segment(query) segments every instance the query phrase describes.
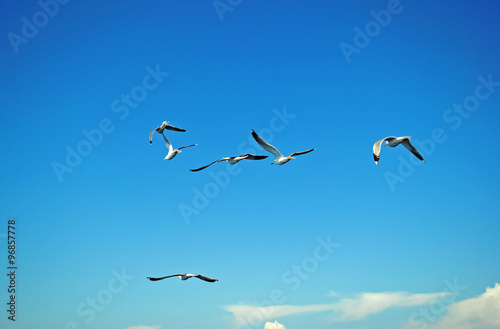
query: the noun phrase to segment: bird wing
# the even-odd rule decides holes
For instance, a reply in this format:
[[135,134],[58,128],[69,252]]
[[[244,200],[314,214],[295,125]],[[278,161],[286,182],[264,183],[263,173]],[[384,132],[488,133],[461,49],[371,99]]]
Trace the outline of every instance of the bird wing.
[[424,162],[426,162],[425,161],[421,155],[419,153],[415,147],[411,144],[409,139],[406,139],[401,142],[405,148],[406,148],[410,151],[419,159]]
[[153,130],[149,135],[150,146],[152,143],[152,137],[154,133],[154,132],[158,130],[158,128],[157,128]]
[[182,132],[186,132],[187,130],[180,128],[167,124],[165,127],[165,129],[175,131]]
[[314,149],[307,150],[305,151],[292,153],[290,156],[295,156],[305,154],[313,151],[317,148],[312,148]]
[[199,274],[195,274],[197,275],[193,275],[193,276],[205,281],[210,282],[216,282],[219,280],[203,276]]
[[182,274],[175,274],[171,275],[162,277],[155,278],[151,277],[146,277],[151,281],[156,281],[161,280],[172,277],[182,276]]
[[261,137],[257,135],[253,129],[252,131],[252,135],[258,144],[267,151],[271,153],[278,159],[283,157],[283,155],[273,146],[264,141]]
[[223,158],[224,159],[220,159],[213,162],[209,164],[199,168],[195,169],[190,169],[190,171],[195,172],[200,171],[216,163],[227,160]]
[[381,147],[382,142],[387,139],[387,137],[382,139],[381,139],[375,142],[373,146],[373,155],[375,163],[378,164],[379,159],[380,155]]
[[183,146],[178,148],[179,150],[184,148],[196,146],[199,144],[192,144],[190,145]]
[[261,160],[266,158],[269,156],[257,155],[250,154],[246,154],[241,156],[242,157],[245,159],[252,160]]
[[163,133],[162,132],[162,136],[163,136],[165,140],[166,146],[169,150],[169,152],[173,150],[173,148],[171,144]]

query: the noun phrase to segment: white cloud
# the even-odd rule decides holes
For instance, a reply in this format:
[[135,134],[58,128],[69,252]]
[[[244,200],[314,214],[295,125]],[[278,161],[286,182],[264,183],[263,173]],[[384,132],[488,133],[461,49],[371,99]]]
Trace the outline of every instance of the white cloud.
[[353,298],[345,298],[333,303],[306,305],[300,306],[288,305],[258,306],[243,304],[223,306],[226,311],[233,313],[235,320],[235,326],[238,327],[288,315],[306,313],[316,313],[328,311],[334,311],[334,316],[333,321],[356,321],[364,319],[368,315],[381,312],[390,307],[405,307],[423,305],[428,303],[437,298],[451,294],[449,293],[412,294],[405,292],[384,292],[380,293],[362,293]]
[[334,291],[329,291],[329,293],[325,296],[332,297],[340,297],[340,294]]
[[485,292],[476,297],[471,298],[458,302],[452,303],[446,307],[446,314],[433,325],[428,326],[429,329],[487,329],[500,328],[500,284],[496,282],[493,288],[487,287]]
[[293,314],[308,313],[316,313],[333,309],[330,304],[323,304],[299,306],[289,305],[261,306],[263,307],[251,305],[239,304],[237,305],[232,305],[224,306],[224,309],[234,315],[237,325],[251,324],[271,319]]
[[406,307],[422,305],[426,304],[438,298],[448,295],[449,293],[438,293],[416,294],[412,294],[405,292],[384,292],[380,293],[361,293],[355,298],[345,298],[334,304],[333,305],[333,310],[341,314],[335,317],[334,316],[334,321],[357,321],[363,319],[370,314],[379,313],[391,307]]
[[131,327],[126,328],[128,329],[159,329],[162,327],[160,326],[133,326]]
[[264,328],[265,329],[286,329],[286,327],[282,324],[277,321],[273,322],[266,322]]

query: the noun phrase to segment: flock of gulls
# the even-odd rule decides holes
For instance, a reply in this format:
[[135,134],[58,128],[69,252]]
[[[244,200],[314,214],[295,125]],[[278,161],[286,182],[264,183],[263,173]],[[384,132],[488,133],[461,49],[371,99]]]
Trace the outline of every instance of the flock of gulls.
[[[397,145],[401,144],[419,159],[425,163],[425,161],[415,147],[411,144],[409,135],[400,137],[389,136],[376,141],[373,146],[373,157],[376,165],[379,161],[382,144],[385,140],[384,146],[396,147]],[[265,150],[273,155],[276,159],[270,164],[282,165],[293,159],[296,156],[305,154],[313,151],[317,148],[313,148],[305,151],[291,153],[290,155],[285,156],[275,147],[264,140],[252,129],[251,133],[256,142]],[[193,144],[175,148],[172,145],[166,137],[163,131],[168,130],[180,132],[187,132],[187,130],[170,125],[168,121],[164,121],[161,126],[152,131],[149,136],[150,143],[151,145],[155,131],[163,136],[168,152],[163,160],[171,160],[178,154],[182,152],[181,149],[195,146],[198,144]],[[262,160],[268,157],[267,155],[261,155],[245,154],[239,156],[227,157],[214,161],[206,165],[196,169],[189,169],[193,172],[198,172],[220,162],[225,161],[232,165],[237,163],[242,160]],[[182,280],[186,280],[193,277],[209,282],[217,282],[218,280],[198,274],[185,273],[183,274],[176,274],[160,277],[146,277],[151,281],[157,281],[173,277],[177,277]]]

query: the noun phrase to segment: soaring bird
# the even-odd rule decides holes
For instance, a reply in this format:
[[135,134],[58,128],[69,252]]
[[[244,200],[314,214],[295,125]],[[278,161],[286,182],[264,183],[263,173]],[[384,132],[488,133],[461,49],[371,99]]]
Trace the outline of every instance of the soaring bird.
[[199,275],[201,274],[195,274],[186,273],[182,274],[175,274],[167,276],[155,278],[151,277],[146,277],[151,281],[156,281],[161,280],[172,277],[178,277],[182,280],[186,280],[190,278],[195,277],[202,280],[209,282],[216,282],[219,280]]
[[166,145],[169,150],[167,156],[163,159],[166,160],[170,160],[174,158],[177,154],[182,152],[181,149],[189,147],[195,146],[198,144],[193,144],[184,146],[174,149],[172,145],[164,135],[162,134],[163,138],[164,137]]
[[266,158],[269,156],[257,155],[249,154],[245,154],[245,155],[230,157],[223,157],[222,159],[218,160],[215,161],[205,166],[195,169],[190,169],[190,171],[196,172],[204,169],[214,164],[222,161],[226,161],[230,164],[233,165],[244,159],[251,160],[261,160]]
[[305,154],[311,152],[317,148],[314,148],[306,151],[298,152],[293,153],[288,156],[284,156],[273,146],[264,141],[260,136],[258,136],[256,132],[252,129],[252,135],[259,145],[265,149],[267,151],[273,154],[276,158],[271,164],[283,165],[292,159],[295,159],[294,156]]
[[170,130],[181,132],[186,132],[187,130],[169,125],[169,122],[165,121],[164,121],[160,127],[158,127],[151,132],[149,136],[150,144],[152,144],[152,137],[155,131],[163,135],[163,133],[165,129]]
[[413,153],[416,157],[425,163],[425,161],[414,146],[410,142],[410,136],[396,137],[391,136],[378,140],[373,146],[373,156],[375,162],[377,165],[380,157],[381,145],[383,141],[387,142],[383,145],[393,147],[401,144],[407,149]]

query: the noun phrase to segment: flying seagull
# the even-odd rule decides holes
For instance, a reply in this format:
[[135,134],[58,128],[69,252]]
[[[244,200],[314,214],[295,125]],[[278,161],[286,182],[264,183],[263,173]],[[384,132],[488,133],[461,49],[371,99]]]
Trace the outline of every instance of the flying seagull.
[[164,121],[161,126],[155,129],[151,132],[149,136],[150,144],[152,144],[152,137],[154,133],[155,132],[159,132],[157,133],[163,134],[163,133],[165,129],[170,130],[181,132],[186,132],[187,130],[169,125],[169,122],[165,121]]
[[167,276],[155,278],[151,277],[146,277],[151,281],[156,281],[161,280],[172,277],[178,277],[182,280],[186,280],[190,278],[195,277],[208,282],[216,282],[219,280],[199,275],[201,274],[195,274],[185,273],[183,274],[175,274]]
[[377,165],[380,157],[381,146],[382,142],[386,142],[384,146],[394,147],[401,144],[407,149],[413,153],[416,157],[425,163],[425,161],[416,149],[410,142],[410,136],[396,137],[391,136],[378,140],[373,146],[373,157]]
[[261,160],[266,158],[269,156],[257,155],[249,154],[245,154],[245,155],[230,157],[223,157],[222,159],[218,160],[215,161],[205,166],[195,169],[191,169],[189,170],[195,172],[200,171],[214,164],[222,161],[226,161],[230,164],[233,165],[244,159],[251,160]]
[[198,144],[193,144],[184,146],[174,149],[172,145],[164,135],[162,134],[163,138],[164,137],[166,145],[169,150],[167,156],[163,159],[166,160],[170,160],[174,158],[177,154],[182,152],[181,149],[189,147],[195,146]]
[[252,129],[252,135],[259,145],[265,149],[267,151],[273,154],[276,158],[271,164],[283,165],[292,159],[294,159],[294,156],[305,154],[311,152],[317,148],[314,148],[306,151],[298,152],[293,153],[288,156],[284,156],[273,146],[264,141],[260,136],[258,136],[256,132]]

